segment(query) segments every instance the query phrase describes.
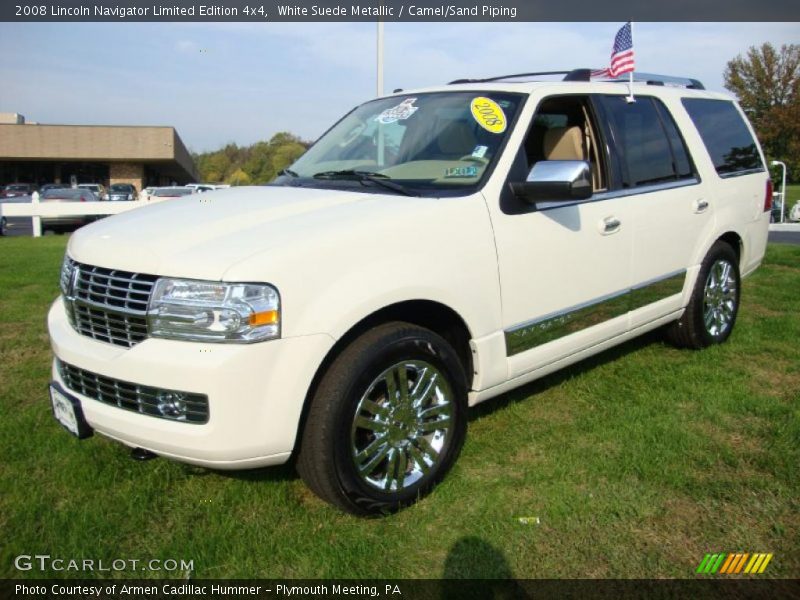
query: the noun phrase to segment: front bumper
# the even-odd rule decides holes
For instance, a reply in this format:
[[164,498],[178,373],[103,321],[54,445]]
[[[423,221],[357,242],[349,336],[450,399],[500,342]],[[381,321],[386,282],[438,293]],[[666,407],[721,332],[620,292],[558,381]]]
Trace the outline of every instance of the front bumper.
[[202,466],[227,469],[250,468],[282,463],[288,459],[294,446],[300,417],[307,392],[318,367],[335,342],[331,337],[323,334],[275,340],[247,345],[197,343],[149,338],[129,349],[95,341],[76,332],[69,324],[62,299],[58,298],[49,311],[48,322],[51,343],[56,359],[103,376],[149,386],[208,395],[209,419],[205,424],[178,422],[125,410],[87,397],[65,386],[54,359],[52,378],[79,399],[88,424],[99,433],[133,447],[141,447],[159,455]]

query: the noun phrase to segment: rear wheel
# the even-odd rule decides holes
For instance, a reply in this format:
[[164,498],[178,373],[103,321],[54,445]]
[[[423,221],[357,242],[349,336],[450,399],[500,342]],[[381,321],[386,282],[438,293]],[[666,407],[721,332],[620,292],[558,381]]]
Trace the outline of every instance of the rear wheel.
[[454,349],[442,338],[430,330],[404,323],[390,323],[378,327],[360,336],[336,358],[322,379],[312,400],[302,437],[297,466],[302,477],[313,491],[323,499],[355,514],[380,514],[394,511],[428,493],[452,466],[460,451],[466,433],[466,377]]
[[717,241],[708,252],[701,266],[690,301],[681,319],[670,325],[667,330],[668,339],[677,346],[698,349],[725,342],[731,334],[737,317],[740,297],[740,277],[736,253],[727,242]]
[[0,236],[5,236],[6,234],[7,222],[6,217],[0,217]]

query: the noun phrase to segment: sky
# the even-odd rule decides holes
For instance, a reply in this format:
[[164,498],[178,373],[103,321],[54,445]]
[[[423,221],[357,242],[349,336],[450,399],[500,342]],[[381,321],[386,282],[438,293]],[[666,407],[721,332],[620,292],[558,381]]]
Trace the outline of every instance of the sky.
[[[348,110],[376,95],[376,23],[0,23],[0,112],[16,112],[42,124],[174,125],[189,150],[199,152],[217,149],[230,141],[245,146],[284,130],[313,141]],[[522,72],[606,67],[614,35],[622,23],[386,23],[384,39],[384,92],[442,84],[461,77],[482,77]],[[634,37],[637,71],[698,78],[709,90],[724,91],[722,74],[728,60],[761,43],[800,43],[800,23],[635,23]]]

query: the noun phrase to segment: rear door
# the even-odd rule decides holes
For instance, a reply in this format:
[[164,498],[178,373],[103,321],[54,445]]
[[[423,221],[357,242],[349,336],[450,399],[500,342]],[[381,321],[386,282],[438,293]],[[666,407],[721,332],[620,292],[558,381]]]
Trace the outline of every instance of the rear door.
[[669,109],[659,98],[637,95],[635,102],[629,102],[625,96],[605,95],[597,98],[604,110],[614,148],[612,155],[619,180],[612,195],[630,197],[632,238],[631,291],[629,298],[630,324],[632,329],[680,309],[682,305],[682,292],[690,269],[707,232],[713,229],[713,202],[706,192],[685,142]]

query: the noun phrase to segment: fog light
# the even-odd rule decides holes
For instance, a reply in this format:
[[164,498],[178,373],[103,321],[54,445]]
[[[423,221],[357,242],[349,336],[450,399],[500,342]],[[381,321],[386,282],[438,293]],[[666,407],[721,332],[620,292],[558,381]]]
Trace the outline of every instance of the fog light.
[[170,418],[182,420],[186,419],[186,414],[187,408],[184,394],[168,391],[164,391],[158,393],[157,402],[157,408],[162,415]]

